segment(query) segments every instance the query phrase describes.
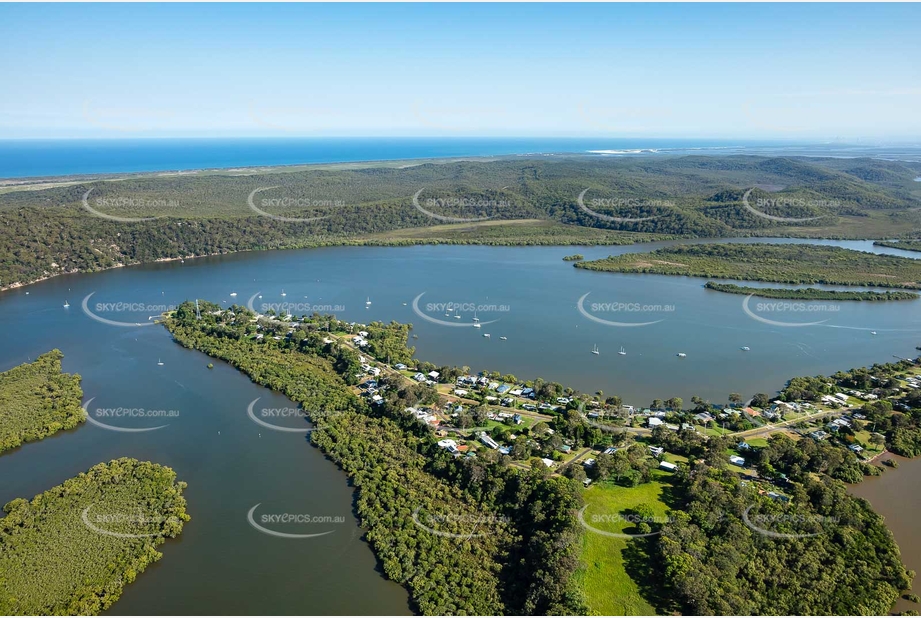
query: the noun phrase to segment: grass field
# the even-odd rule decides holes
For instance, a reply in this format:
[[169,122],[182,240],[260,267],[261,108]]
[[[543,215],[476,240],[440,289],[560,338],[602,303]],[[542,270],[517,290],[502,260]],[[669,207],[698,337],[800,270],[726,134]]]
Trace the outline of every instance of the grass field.
[[391,230],[362,236],[361,240],[384,244],[406,242],[432,242],[486,244],[497,243],[547,245],[617,245],[638,243],[669,238],[669,236],[609,230],[571,225],[540,219],[503,220],[457,223]]
[[[640,555],[643,550],[643,541],[609,537],[586,530],[582,540],[581,567],[577,572],[576,577],[591,613],[597,615],[655,615],[656,609],[643,595],[640,584],[634,579],[638,573],[631,565],[635,562],[630,557]],[[665,500],[670,486],[668,473],[656,472],[656,480],[632,489],[604,482],[590,486],[584,493],[587,506],[584,515],[585,520],[593,527],[612,532],[622,532],[626,528],[633,528],[633,524],[625,522],[596,522],[592,515],[602,516],[623,515],[626,510],[642,505],[648,505],[656,516],[664,516],[668,508]]]

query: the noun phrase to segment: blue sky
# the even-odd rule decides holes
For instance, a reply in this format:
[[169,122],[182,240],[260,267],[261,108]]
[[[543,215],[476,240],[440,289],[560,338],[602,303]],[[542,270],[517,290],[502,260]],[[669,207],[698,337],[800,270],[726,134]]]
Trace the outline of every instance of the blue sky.
[[921,5],[793,4],[702,5],[560,4],[243,5],[0,4],[0,138],[180,136],[576,136],[864,139],[921,140]]

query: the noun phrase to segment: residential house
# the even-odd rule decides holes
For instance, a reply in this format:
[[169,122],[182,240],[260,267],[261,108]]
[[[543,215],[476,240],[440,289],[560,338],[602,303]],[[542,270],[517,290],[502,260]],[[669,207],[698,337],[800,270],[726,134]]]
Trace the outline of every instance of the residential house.
[[500,445],[487,434],[485,432],[481,432],[479,438],[482,443],[489,447],[493,449],[498,449]]

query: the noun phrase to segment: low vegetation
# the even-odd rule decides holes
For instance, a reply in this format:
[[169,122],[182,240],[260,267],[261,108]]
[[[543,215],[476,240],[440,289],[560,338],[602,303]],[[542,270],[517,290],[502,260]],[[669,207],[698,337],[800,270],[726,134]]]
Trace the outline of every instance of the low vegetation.
[[751,280],[790,284],[822,284],[921,289],[921,260],[855,251],[836,247],[794,244],[702,244],[669,247],[643,254],[627,254],[598,260],[576,263],[574,267],[597,271],[627,273],[645,273],[725,279]]
[[2,507],[7,514],[0,522],[0,615],[96,615],[109,608],[120,596],[124,587],[162,556],[156,548],[169,538],[178,536],[189,519],[182,494],[186,484],[178,481],[172,469],[158,465],[125,458],[101,464],[29,500],[17,498]]
[[845,485],[824,475],[798,471],[794,466],[785,469],[791,484],[792,500],[783,503],[760,495],[751,484],[743,484],[736,473],[708,464],[694,466],[681,477],[682,509],[672,512],[674,519],[663,526],[650,576],[658,573],[663,579],[665,597],[671,600],[661,610],[701,615],[886,615],[902,590],[909,587],[914,574],[905,570],[891,532],[866,501],[850,496]]
[[878,241],[874,242],[874,245],[909,251],[917,251],[921,252],[921,240],[901,240],[897,241]]
[[869,301],[914,300],[919,298],[918,294],[912,292],[892,291],[877,292],[873,291],[847,291],[825,290],[813,288],[798,289],[782,288],[764,288],[707,282],[705,288],[720,292],[743,295],[750,295],[767,298],[797,300]]
[[[705,156],[624,159],[563,156],[542,158],[512,157],[480,161],[415,162],[411,165],[325,166],[165,175],[157,174],[123,175],[109,179],[83,177],[40,185],[14,185],[0,189],[0,286],[21,285],[61,273],[93,271],[123,265],[243,251],[347,245],[472,244],[507,245],[582,245],[623,244],[672,237],[787,236],[885,238],[921,229],[920,199],[906,187],[919,172],[916,164],[884,161]],[[755,185],[785,187],[774,194],[754,188],[748,202],[767,202],[766,214],[821,219],[787,226],[755,215],[744,206],[743,197]],[[414,206],[413,197],[423,188],[418,205],[439,217],[481,220],[447,225]],[[642,218],[641,222],[613,222],[610,216]],[[282,221],[270,215],[309,220]],[[585,190],[584,210],[577,199]],[[274,187],[252,195],[259,187]]]
[[[590,530],[583,534],[581,559],[582,565],[578,573],[578,579],[586,597],[586,603],[596,615],[621,616],[655,615],[655,607],[646,599],[653,596],[652,585],[637,576],[637,565],[652,559],[647,553],[651,542],[607,536]],[[659,473],[653,481],[633,487],[626,487],[607,482],[593,484],[585,492],[586,509],[583,516],[588,525],[598,530],[620,534],[637,532],[639,527],[630,520],[647,517],[658,530],[662,524],[655,525],[656,521],[663,522],[667,520],[668,505],[666,495],[671,488],[668,474]]]
[[[183,303],[165,324],[179,343],[232,363],[256,382],[280,391],[301,405],[316,425],[311,440],[348,473],[358,491],[356,508],[372,548],[382,562],[385,575],[406,587],[418,612],[428,614],[579,614],[584,609],[571,577],[577,565],[578,526],[574,513],[581,504],[576,484],[564,478],[550,479],[539,470],[524,476],[494,461],[453,458],[437,446],[431,433],[404,413],[409,398],[419,394],[390,390],[384,403],[371,406],[352,392],[360,366],[357,352],[328,337],[334,320],[318,317],[313,323],[294,326],[285,338],[257,337],[256,331],[290,326],[269,316],[258,320],[245,307],[235,306],[226,311],[211,303],[201,303],[202,319],[197,320],[194,305]],[[368,339],[379,353],[395,355],[394,362],[408,354],[405,325],[368,325]]]
[[80,387],[81,376],[63,373],[61,367],[62,353],[56,349],[38,357],[34,362],[21,365],[0,374],[0,453],[17,447],[24,443],[43,439],[61,430],[71,429],[85,421],[86,414],[81,407],[83,393]]

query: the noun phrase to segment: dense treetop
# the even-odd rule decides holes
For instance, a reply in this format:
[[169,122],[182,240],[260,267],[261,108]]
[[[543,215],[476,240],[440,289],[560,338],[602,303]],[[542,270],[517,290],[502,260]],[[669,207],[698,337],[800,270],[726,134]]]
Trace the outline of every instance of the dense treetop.
[[61,430],[73,428],[85,421],[86,414],[81,407],[82,393],[80,386],[81,376],[62,373],[61,367],[62,353],[56,349],[38,357],[34,362],[23,364],[0,374],[0,453],[31,441],[39,440]]

